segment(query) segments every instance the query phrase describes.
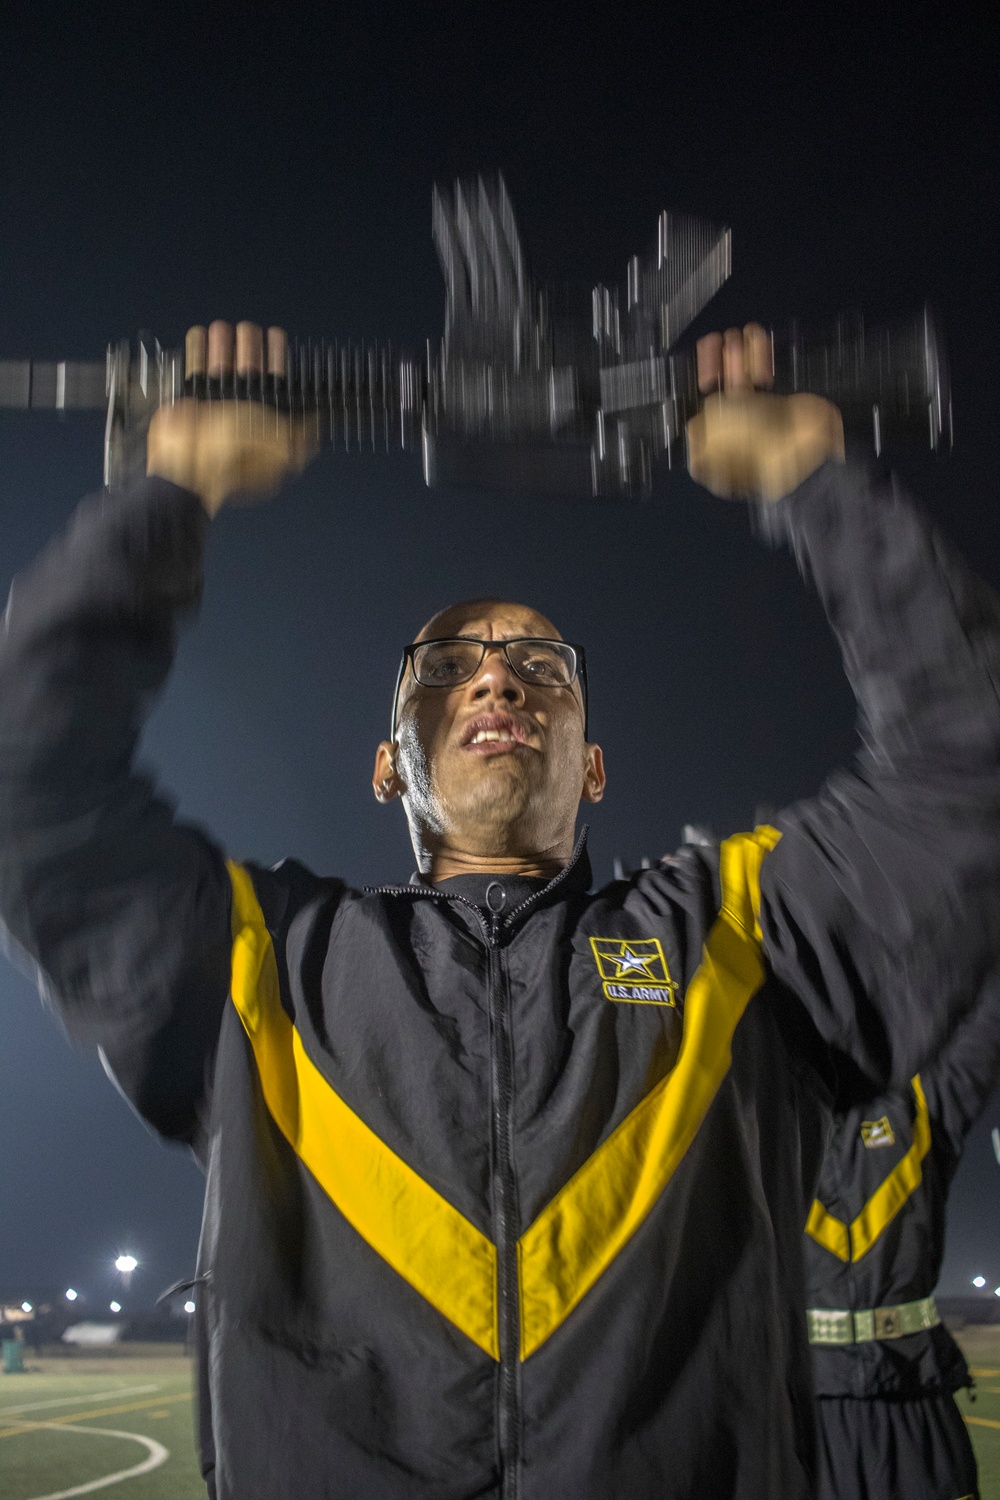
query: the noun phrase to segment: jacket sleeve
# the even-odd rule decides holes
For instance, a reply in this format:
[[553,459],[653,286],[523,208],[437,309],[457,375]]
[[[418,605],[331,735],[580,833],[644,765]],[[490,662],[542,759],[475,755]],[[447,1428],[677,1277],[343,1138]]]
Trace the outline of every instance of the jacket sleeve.
[[229,884],[223,857],[198,830],[175,823],[171,807],[131,763],[144,718],[172,663],[178,614],[194,608],[200,595],[206,517],[198,498],[161,480],[144,480],[123,495],[84,501],[70,526],[13,585],[0,633],[0,914],[9,949],[35,968],[43,998],[56,1008],[73,1039],[100,1049],[106,1066],[135,1107],[163,1134],[196,1144],[229,977]]
[[973,1008],[962,1018],[944,1049],[920,1074],[927,1103],[935,1147],[946,1147],[953,1168],[957,1163],[966,1136],[985,1108],[994,1089],[1000,1081],[1000,971],[996,971],[988,979]]
[[782,838],[763,864],[761,883],[763,943],[773,971],[803,1002],[834,1060],[846,1099],[900,1088],[941,1046],[960,1016],[971,1006],[1000,950],[1000,613],[994,594],[968,570],[896,484],[849,465],[827,464],[786,500],[766,512],[764,525],[789,540],[802,571],[812,579],[840,644],[846,672],[858,703],[861,749],[853,768],[835,775],[817,797],[791,808],[777,819]]

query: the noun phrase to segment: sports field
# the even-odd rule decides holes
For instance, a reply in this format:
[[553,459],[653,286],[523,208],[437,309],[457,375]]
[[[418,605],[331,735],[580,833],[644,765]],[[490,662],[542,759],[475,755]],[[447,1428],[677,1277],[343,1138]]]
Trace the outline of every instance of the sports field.
[[956,1334],[977,1382],[973,1400],[966,1391],[958,1394],[959,1407],[968,1424],[979,1465],[982,1500],[1000,1500],[1000,1326],[971,1326]]
[[[205,1492],[195,1459],[192,1429],[191,1367],[187,1358],[175,1356],[27,1360],[28,1373],[0,1378],[0,1495],[5,1500],[64,1500],[107,1491],[112,1500],[204,1500]],[[976,1327],[958,1335],[978,1381],[975,1401],[962,1392],[958,1399],[979,1459],[982,1500],[1000,1500],[1000,1327]]]
[[26,1359],[27,1374],[0,1375],[0,1495],[5,1500],[62,1500],[105,1492],[116,1500],[204,1500],[205,1492],[194,1453],[191,1361],[180,1356]]

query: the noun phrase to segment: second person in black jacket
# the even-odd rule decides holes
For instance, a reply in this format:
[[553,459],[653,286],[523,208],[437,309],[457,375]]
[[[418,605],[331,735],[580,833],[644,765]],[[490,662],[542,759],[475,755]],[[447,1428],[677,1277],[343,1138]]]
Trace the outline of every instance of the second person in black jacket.
[[1000,974],[994,974],[941,1053],[915,1076],[907,1090],[868,1100],[836,1115],[807,1224],[806,1247],[807,1317],[818,1400],[819,1434],[819,1500],[937,1500],[978,1494],[974,1453],[952,1393],[971,1383],[965,1358],[939,1317],[933,1296],[943,1260],[947,1197],[965,1139],[1000,1078]]

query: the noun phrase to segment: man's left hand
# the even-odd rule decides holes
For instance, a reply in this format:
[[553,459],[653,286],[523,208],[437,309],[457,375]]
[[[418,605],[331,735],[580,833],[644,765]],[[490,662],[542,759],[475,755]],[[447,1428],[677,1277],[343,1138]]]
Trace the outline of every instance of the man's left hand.
[[782,397],[765,393],[773,378],[770,338],[761,326],[753,324],[708,335],[697,341],[698,388],[707,395],[701,410],[687,425],[688,467],[693,478],[719,497],[776,501],[791,493],[828,459],[844,460],[843,422],[838,408],[823,398],[808,393]]

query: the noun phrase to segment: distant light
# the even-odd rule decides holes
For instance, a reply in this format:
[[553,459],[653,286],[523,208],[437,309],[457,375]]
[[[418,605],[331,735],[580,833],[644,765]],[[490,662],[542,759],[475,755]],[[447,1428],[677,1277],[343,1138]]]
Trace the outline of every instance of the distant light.
[[110,1304],[110,1310],[116,1314],[121,1312],[122,1308],[120,1303],[116,1301],[112,1301]]
[[73,1302],[77,1300],[78,1294],[76,1290],[71,1287],[66,1290],[65,1295],[66,1300]]
[[121,1274],[130,1274],[136,1270],[138,1266],[138,1261],[133,1255],[126,1254],[118,1257],[115,1262],[115,1267]]
[[1000,1297],[1000,1287],[998,1287],[994,1289],[994,1295],[998,1297]]
[[986,1284],[986,1278],[981,1275],[972,1278],[972,1285],[977,1288],[983,1288]]
[[194,1301],[189,1300],[184,1303],[184,1312],[188,1314],[193,1314],[196,1309],[196,1305]]
[[28,1313],[32,1312],[33,1308],[31,1303],[27,1301],[23,1301],[21,1305],[21,1311],[27,1314]]

